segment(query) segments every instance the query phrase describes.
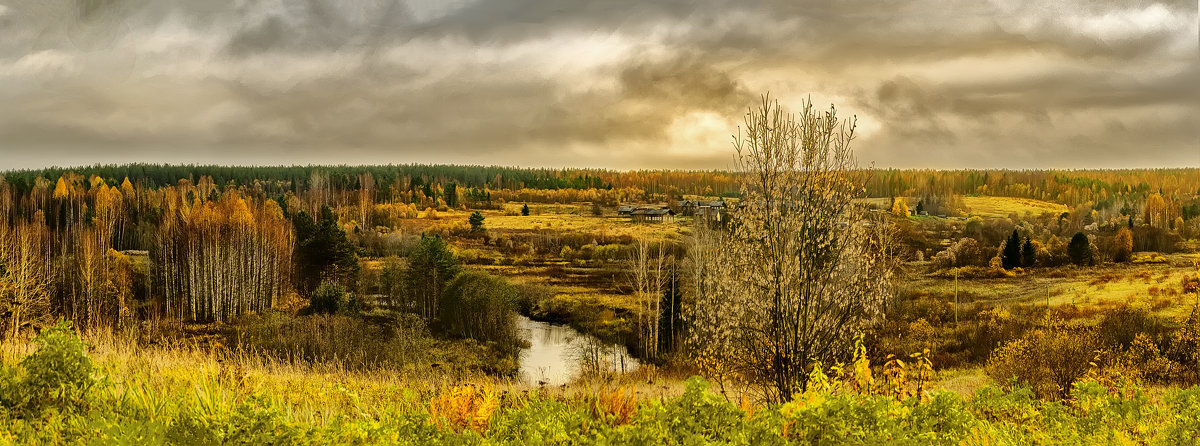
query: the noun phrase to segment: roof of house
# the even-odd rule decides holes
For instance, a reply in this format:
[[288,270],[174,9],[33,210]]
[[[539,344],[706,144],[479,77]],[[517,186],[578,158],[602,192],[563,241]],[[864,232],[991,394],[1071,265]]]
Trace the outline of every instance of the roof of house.
[[634,215],[646,215],[651,216],[672,215],[676,214],[672,210],[665,208],[638,208],[631,213]]

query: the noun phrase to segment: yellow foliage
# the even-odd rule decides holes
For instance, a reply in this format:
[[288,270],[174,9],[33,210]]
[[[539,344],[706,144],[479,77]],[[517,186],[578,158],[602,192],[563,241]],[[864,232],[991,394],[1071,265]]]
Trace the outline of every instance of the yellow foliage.
[[494,390],[488,386],[465,385],[452,387],[444,389],[430,400],[430,420],[444,428],[448,428],[458,432],[468,429],[481,433],[487,430],[492,416],[499,406],[499,401]]
[[637,410],[637,402],[633,388],[620,387],[616,389],[600,389],[598,396],[591,406],[593,415],[614,425],[621,425],[630,423]]
[[899,197],[895,198],[892,209],[892,214],[897,217],[902,218],[907,218],[910,214],[909,209],[905,202],[905,198]]
[[53,194],[53,198],[59,199],[68,197],[70,193],[70,188],[64,178],[60,176],[60,177],[57,181]]
[[128,198],[132,198],[135,194],[135,190],[128,177],[125,177],[120,187],[123,194]]

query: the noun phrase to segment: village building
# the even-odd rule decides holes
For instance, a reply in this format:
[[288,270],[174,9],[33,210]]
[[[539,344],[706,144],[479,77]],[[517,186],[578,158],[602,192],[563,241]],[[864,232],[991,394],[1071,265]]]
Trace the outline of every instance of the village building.
[[660,222],[673,221],[675,213],[674,211],[668,208],[646,208],[637,208],[630,213],[631,219],[635,222]]

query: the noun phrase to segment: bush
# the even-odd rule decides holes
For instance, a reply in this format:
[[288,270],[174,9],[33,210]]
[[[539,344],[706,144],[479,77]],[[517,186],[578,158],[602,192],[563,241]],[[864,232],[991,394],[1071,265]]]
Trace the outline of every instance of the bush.
[[17,379],[15,373],[6,371],[0,381],[0,389],[5,394],[0,396],[0,403],[9,407],[37,412],[47,405],[55,405],[61,407],[80,407],[87,404],[87,394],[95,382],[92,374],[94,369],[84,343],[74,331],[69,321],[60,320],[57,324],[44,330],[33,340],[38,346],[37,351],[21,360],[20,365],[26,371],[22,379]]
[[553,289],[542,285],[530,284],[517,284],[513,286],[515,293],[515,308],[518,313],[527,316],[531,316],[536,308],[543,302],[553,297],[554,294]]
[[348,293],[341,285],[333,281],[325,280],[320,285],[313,294],[310,300],[309,313],[340,314],[357,314],[361,308],[357,298]]
[[1179,326],[1171,335],[1166,353],[1171,360],[1181,365],[1191,381],[1200,381],[1200,310],[1194,309],[1191,314],[1180,322]]
[[1106,346],[1124,351],[1129,349],[1138,335],[1142,334],[1153,340],[1159,340],[1167,330],[1166,321],[1154,315],[1146,307],[1124,305],[1106,313],[1096,328],[1101,340]]
[[1101,344],[1093,329],[1071,326],[1061,322],[1051,320],[1041,328],[1030,331],[1020,338],[1006,344],[993,353],[985,368],[988,375],[999,382],[1006,383],[1015,380],[1017,384],[1028,385],[1040,398],[1053,399],[1063,399],[1069,394],[1072,384],[1087,374]]

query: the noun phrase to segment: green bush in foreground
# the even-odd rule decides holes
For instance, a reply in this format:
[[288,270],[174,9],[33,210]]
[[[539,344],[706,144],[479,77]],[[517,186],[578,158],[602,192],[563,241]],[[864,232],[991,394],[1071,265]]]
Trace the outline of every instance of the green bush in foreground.
[[446,388],[424,395],[408,389],[371,399],[335,382],[326,387],[316,381],[302,390],[309,401],[343,401],[318,417],[305,416],[284,391],[233,382],[216,370],[199,370],[192,382],[165,390],[151,385],[151,377],[136,375],[96,380],[83,344],[64,322],[39,336],[39,350],[21,361],[20,366],[0,368],[0,444],[652,444],[1118,444],[1195,444],[1200,433],[1200,387],[1166,391],[1161,398],[1150,398],[1134,383],[1108,388],[1093,382],[1075,382],[1067,400],[1044,402],[1023,386],[1009,391],[993,386],[984,387],[969,399],[943,391],[902,398],[853,392],[839,382],[815,386],[786,404],[755,408],[736,405],[708,391],[708,383],[693,377],[682,396],[637,402],[623,391],[568,397],[499,392],[476,386]]

